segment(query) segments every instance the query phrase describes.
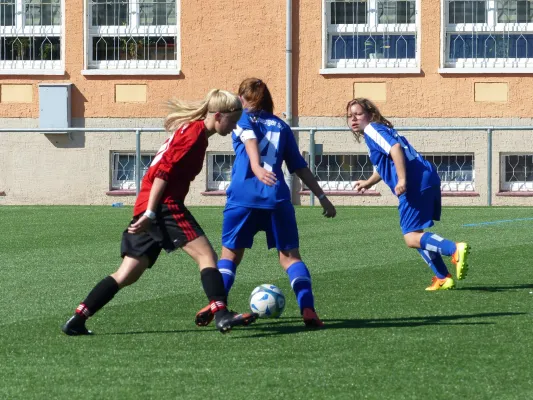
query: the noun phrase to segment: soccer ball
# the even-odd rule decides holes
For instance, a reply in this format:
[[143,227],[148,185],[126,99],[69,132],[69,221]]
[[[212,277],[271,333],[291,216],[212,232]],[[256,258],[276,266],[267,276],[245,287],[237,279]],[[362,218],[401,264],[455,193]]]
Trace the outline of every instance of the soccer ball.
[[269,284],[264,284],[255,288],[252,292],[250,298],[250,309],[255,313],[259,314],[259,318],[279,318],[283,312],[285,305],[285,298],[281,290],[277,286]]

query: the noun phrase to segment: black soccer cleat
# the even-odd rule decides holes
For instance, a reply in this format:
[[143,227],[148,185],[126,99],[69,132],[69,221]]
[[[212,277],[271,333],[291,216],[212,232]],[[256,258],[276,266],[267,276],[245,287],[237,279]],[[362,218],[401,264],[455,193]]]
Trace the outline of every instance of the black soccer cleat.
[[245,313],[241,314],[231,311],[226,311],[224,312],[218,312],[223,314],[221,316],[215,315],[216,323],[216,328],[222,333],[228,333],[233,327],[238,326],[246,326],[251,324],[256,321],[258,317],[258,313]]
[[66,335],[72,336],[87,335],[91,335],[92,331],[88,330],[85,325],[86,320],[76,314],[75,314],[63,325],[62,330]]

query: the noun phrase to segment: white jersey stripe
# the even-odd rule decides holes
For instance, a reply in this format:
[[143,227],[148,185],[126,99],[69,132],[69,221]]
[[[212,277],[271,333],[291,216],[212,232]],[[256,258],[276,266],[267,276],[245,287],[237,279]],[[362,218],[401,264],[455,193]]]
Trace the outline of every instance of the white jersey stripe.
[[253,130],[249,129],[244,129],[237,125],[236,129],[234,131],[235,136],[239,138],[243,143],[247,140],[250,139],[257,139],[257,138]]
[[375,128],[370,124],[369,124],[364,128],[364,133],[366,134],[389,155],[391,148],[391,146]]

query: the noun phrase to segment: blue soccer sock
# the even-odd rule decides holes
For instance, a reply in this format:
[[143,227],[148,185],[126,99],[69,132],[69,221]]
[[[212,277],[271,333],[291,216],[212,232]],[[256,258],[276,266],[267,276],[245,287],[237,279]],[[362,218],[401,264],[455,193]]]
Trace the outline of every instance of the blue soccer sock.
[[454,242],[450,241],[430,232],[425,232],[420,239],[420,243],[421,249],[441,254],[447,256],[451,256],[455,253],[456,249],[456,245]]
[[440,254],[421,249],[417,249],[417,250],[428,265],[439,279],[445,278],[449,273],[449,272]]
[[312,308],[314,311],[314,297],[312,291],[311,277],[306,265],[302,261],[298,261],[290,266],[286,271],[288,275],[292,288],[295,294],[301,311],[305,308]]
[[223,280],[225,289],[227,295],[231,289],[234,282],[237,266],[233,261],[225,259],[220,259],[217,264],[218,269],[222,275]]

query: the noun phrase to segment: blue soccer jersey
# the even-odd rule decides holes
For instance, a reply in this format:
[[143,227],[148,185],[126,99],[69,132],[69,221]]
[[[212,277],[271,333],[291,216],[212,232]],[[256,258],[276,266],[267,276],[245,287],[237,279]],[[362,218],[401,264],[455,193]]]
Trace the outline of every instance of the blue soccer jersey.
[[[249,112],[245,109],[232,135],[233,145],[236,156],[233,166],[231,183],[227,191],[227,203],[230,204],[253,208],[274,209],[279,202],[290,201],[290,192],[284,178],[281,166],[284,160],[290,173],[298,169],[307,167],[307,163],[300,153],[292,131],[286,123],[276,116],[266,112]],[[277,180],[275,185],[269,186],[259,181],[252,171],[249,158],[246,151],[244,142],[249,139],[257,139],[259,147],[261,162],[264,168],[275,173]]]
[[364,130],[364,138],[369,150],[370,160],[383,180],[393,192],[398,182],[398,178],[395,165],[390,155],[390,151],[393,146],[399,143],[403,150],[405,157],[407,188],[407,192],[420,192],[430,187],[440,185],[440,179],[432,163],[421,157],[405,138],[398,134],[396,130],[379,123],[371,122]]

